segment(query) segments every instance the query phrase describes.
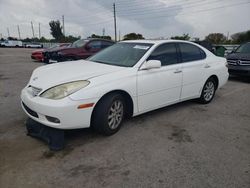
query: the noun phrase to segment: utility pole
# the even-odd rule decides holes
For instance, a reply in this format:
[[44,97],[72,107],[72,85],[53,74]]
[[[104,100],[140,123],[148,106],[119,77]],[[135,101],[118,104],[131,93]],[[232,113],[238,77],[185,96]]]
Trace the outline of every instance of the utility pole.
[[19,25],[17,25],[18,34],[19,38],[20,41],[21,38]]
[[34,31],[33,22],[31,20],[31,26],[33,37],[34,38],[35,38]]
[[119,40],[120,42],[121,33],[119,29]]
[[102,33],[103,38],[105,35],[105,28],[103,28]]
[[41,37],[41,33],[40,26],[40,22],[39,24],[39,40]]
[[114,19],[114,23],[115,35],[115,43],[117,40],[117,34],[116,21],[116,10],[115,3],[113,3]]
[[10,35],[9,28],[7,28],[8,37],[10,37]]
[[63,34],[65,37],[65,30],[64,19],[64,15],[62,15],[62,22]]

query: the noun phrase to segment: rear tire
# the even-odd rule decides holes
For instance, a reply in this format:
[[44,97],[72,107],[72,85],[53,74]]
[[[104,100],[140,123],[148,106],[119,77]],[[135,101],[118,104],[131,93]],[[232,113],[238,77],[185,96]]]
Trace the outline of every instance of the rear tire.
[[109,136],[114,134],[119,131],[120,128],[124,119],[126,106],[125,107],[125,102],[122,96],[119,94],[113,93],[115,94],[110,94],[105,97],[98,102],[93,112],[92,120],[91,124],[94,129],[101,134]]
[[201,95],[198,101],[203,104],[207,104],[211,102],[213,99],[215,94],[216,88],[216,81],[214,79],[210,78],[209,78],[204,85],[202,90]]

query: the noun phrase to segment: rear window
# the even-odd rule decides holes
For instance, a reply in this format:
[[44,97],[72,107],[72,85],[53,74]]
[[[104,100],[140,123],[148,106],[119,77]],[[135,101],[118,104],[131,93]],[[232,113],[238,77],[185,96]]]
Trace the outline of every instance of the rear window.
[[198,47],[194,45],[186,43],[181,43],[179,44],[182,60],[182,62],[187,62],[199,60],[206,58],[206,55],[204,51]]

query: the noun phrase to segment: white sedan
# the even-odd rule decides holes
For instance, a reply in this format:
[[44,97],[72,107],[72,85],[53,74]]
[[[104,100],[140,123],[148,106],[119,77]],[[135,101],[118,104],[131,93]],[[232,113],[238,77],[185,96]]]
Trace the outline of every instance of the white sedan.
[[60,129],[69,129],[84,128],[92,126],[98,131],[104,134],[109,135],[116,133],[120,128],[125,117],[135,116],[149,111],[183,101],[197,98],[202,103],[209,103],[213,98],[217,89],[224,85],[228,79],[228,72],[226,59],[216,56],[204,48],[196,44],[189,42],[174,40],[137,40],[120,42],[98,53],[87,60],[82,60],[49,65],[35,69],[27,86],[22,90],[21,97],[23,109],[30,118],[47,126]]

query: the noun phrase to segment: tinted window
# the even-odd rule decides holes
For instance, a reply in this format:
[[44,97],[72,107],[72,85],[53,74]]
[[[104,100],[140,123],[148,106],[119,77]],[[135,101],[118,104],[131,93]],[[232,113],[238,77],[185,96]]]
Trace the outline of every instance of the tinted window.
[[204,59],[206,56],[205,52],[201,50],[201,49],[194,45],[186,43],[181,43],[179,44],[182,57],[182,61],[185,62],[193,61],[197,60]]
[[89,43],[88,46],[92,49],[101,49],[101,41],[93,41]]
[[174,64],[178,63],[178,59],[176,45],[174,43],[170,43],[168,44],[163,44],[157,47],[152,53],[149,57],[148,60],[157,60],[161,61],[162,66],[167,65]]
[[82,47],[89,41],[87,40],[81,39],[79,40],[78,40],[71,44],[73,45],[70,46],[77,48]]
[[127,67],[131,67],[135,65],[150,48],[153,44],[145,43],[138,43],[120,42],[122,43],[117,43],[105,49],[91,57],[88,60],[99,63],[114,65]]
[[114,43],[106,41],[102,41],[102,48],[105,48],[114,44]]
[[245,43],[247,44],[244,44],[237,48],[238,49],[234,52],[239,53],[250,53],[250,43]]

